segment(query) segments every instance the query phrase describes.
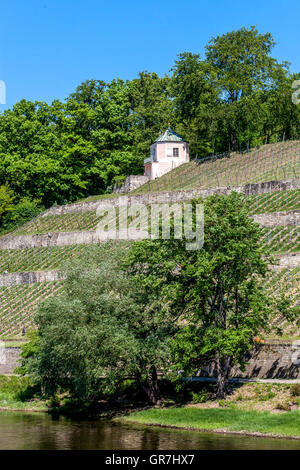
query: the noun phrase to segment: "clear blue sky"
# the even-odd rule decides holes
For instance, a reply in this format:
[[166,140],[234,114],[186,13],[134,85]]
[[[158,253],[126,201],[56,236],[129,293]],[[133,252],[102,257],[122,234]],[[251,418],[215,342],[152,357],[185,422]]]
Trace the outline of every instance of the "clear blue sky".
[[161,75],[169,71],[179,52],[188,51],[204,53],[204,47],[210,37],[246,26],[256,25],[260,32],[271,32],[278,44],[273,54],[277,59],[291,61],[293,71],[300,72],[300,4],[299,0],[186,0],[126,0],[1,0],[0,54],[0,79],[7,83],[7,105],[0,105],[0,110],[10,107],[20,99],[51,101],[56,98],[64,99],[84,80],[94,78],[109,81],[116,77],[131,79],[143,70],[154,71]]

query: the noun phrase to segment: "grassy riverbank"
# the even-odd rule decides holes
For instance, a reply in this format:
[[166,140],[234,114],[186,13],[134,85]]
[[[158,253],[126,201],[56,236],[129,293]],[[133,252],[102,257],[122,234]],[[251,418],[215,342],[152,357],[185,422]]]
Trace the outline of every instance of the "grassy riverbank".
[[215,396],[215,384],[197,383],[186,383],[181,390],[176,390],[170,383],[162,382],[161,387],[165,408],[144,409],[147,404],[144,397],[135,391],[135,384],[130,382],[125,384],[118,397],[110,400],[103,399],[95,402],[84,402],[74,399],[64,392],[47,401],[41,394],[39,387],[35,387],[28,377],[16,376],[0,376],[0,410],[13,411],[46,411],[67,416],[93,418],[120,418],[128,421],[146,424],[213,431],[235,432],[285,436],[296,436],[300,438],[300,384],[262,384],[258,383],[232,384],[226,400],[218,400]]
[[36,396],[34,388],[30,383],[27,377],[20,377],[14,376],[8,377],[4,376],[0,376],[0,410],[15,411],[48,411],[47,402]]
[[300,437],[300,384],[265,384],[257,383],[233,384],[225,400],[217,400],[215,396],[215,386],[211,384],[199,384],[196,389],[195,384],[187,385],[191,388],[190,393],[185,392],[185,399],[181,403],[168,401],[168,407],[162,408],[154,408],[132,413],[124,418],[127,422],[134,422],[145,424],[220,432],[237,432],[243,434],[288,436]]
[[149,409],[137,413],[133,413],[123,419],[129,422],[133,422],[142,424],[189,429],[222,432],[234,432],[254,434],[283,436],[290,437],[300,437],[300,411],[285,412],[273,414],[267,411],[262,412],[237,409],[202,409],[194,407],[183,407],[181,408]]

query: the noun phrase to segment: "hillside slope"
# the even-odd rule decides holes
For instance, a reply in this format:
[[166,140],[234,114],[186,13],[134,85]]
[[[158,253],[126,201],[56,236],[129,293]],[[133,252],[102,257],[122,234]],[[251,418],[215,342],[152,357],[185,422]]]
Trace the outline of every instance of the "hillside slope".
[[227,186],[240,186],[250,183],[254,183],[266,181],[287,179],[300,177],[300,141],[290,141],[273,144],[269,144],[245,153],[232,153],[227,156],[217,157],[210,157],[194,162],[186,163],[155,180],[148,183],[133,191],[133,194],[138,194],[150,192],[156,192],[171,191],[183,189],[208,188]]
[[[264,287],[275,294],[282,285],[288,293],[296,306],[300,303],[300,268],[298,264],[300,248],[299,220],[300,214],[300,141],[263,146],[246,154],[236,154],[216,160],[212,159],[197,163],[193,162],[182,166],[130,194],[145,195],[149,191],[157,201],[157,194],[160,190],[159,200],[170,202],[170,194],[164,192],[170,191],[175,201],[177,196],[174,191],[203,188],[213,188],[206,193],[217,191],[219,187],[238,186],[251,183],[285,179],[271,184],[260,185],[261,193],[248,194],[248,186],[245,196],[245,203],[249,204],[250,212],[265,229],[261,244],[281,260],[281,268],[273,271]],[[52,208],[11,233],[0,237],[0,338],[20,336],[24,327],[29,329],[33,324],[33,316],[39,302],[51,295],[55,295],[61,290],[63,281],[36,281],[44,277],[37,275],[41,272],[48,273],[52,270],[61,270],[68,260],[82,257],[86,251],[98,248],[84,242],[85,234],[93,234],[99,220],[96,213],[97,199],[93,196],[92,200],[79,202],[75,204]],[[285,330],[290,337],[300,337],[298,326],[289,327]],[[68,238],[77,242],[59,243],[59,236],[73,234]],[[108,197],[106,204],[117,205],[118,201],[113,197]],[[12,246],[4,245],[8,239],[13,241]],[[14,273],[19,274],[11,284]],[[149,201],[149,197],[142,198]]]

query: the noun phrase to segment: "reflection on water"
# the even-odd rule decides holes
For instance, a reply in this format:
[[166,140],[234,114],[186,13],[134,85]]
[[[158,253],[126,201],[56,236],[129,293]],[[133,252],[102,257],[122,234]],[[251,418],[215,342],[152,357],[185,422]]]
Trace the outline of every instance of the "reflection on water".
[[10,449],[26,450],[31,449],[50,450],[73,449],[71,450],[88,449],[119,450],[190,450],[245,449],[300,449],[300,441],[279,439],[252,438],[244,436],[222,435],[187,431],[173,430],[105,421],[76,421],[64,418],[54,419],[50,415],[39,413],[30,413],[8,412],[0,411],[0,449]]

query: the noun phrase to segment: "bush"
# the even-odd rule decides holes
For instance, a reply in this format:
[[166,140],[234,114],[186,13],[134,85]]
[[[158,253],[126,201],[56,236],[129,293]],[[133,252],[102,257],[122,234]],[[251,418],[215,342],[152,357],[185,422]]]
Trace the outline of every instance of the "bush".
[[27,198],[23,198],[3,217],[1,225],[0,232],[4,232],[13,230],[30,220],[37,216],[45,208],[40,205],[39,201],[35,200],[32,201]]
[[268,401],[275,397],[277,395],[273,392],[269,391],[267,394],[260,396],[260,400],[263,401]]
[[9,397],[16,400],[23,401],[30,399],[34,397],[37,391],[31,380],[27,377],[18,377],[14,376],[8,377],[4,376],[0,376],[0,394],[6,397]]
[[291,396],[298,397],[300,396],[300,384],[293,384],[290,388],[290,392]]
[[290,411],[291,409],[289,403],[283,402],[279,402],[278,404],[277,402],[276,408],[279,410],[286,411]]
[[36,352],[38,348],[38,338],[39,340],[38,331],[36,330],[29,330],[26,335],[26,337],[28,341],[21,345],[20,359],[18,361],[21,365],[16,367],[13,372],[22,376],[25,376],[28,372],[27,363],[28,365],[28,359],[32,358]]
[[192,399],[193,403],[197,404],[202,403],[204,403],[209,400],[209,393],[203,390],[203,391],[197,393],[193,392],[192,393]]

